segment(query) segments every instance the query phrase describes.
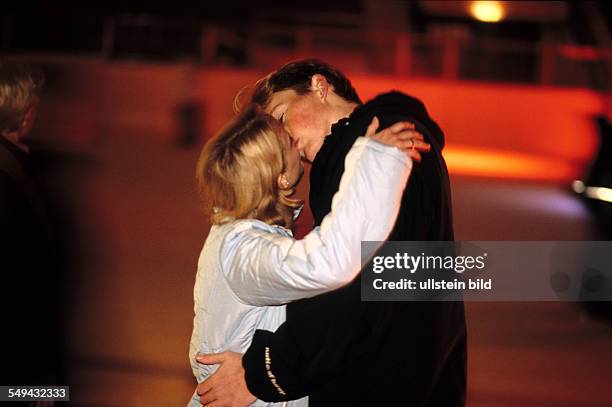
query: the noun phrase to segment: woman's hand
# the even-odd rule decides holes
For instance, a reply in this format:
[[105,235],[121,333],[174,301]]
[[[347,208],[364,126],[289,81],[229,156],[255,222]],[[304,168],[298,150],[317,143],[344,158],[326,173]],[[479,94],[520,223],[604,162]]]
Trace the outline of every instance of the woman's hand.
[[366,136],[375,140],[380,143],[396,147],[404,151],[415,161],[420,162],[421,158],[420,152],[430,152],[430,144],[423,141],[424,139],[423,135],[416,131],[414,124],[406,121],[400,121],[385,129],[377,133],[376,131],[379,126],[379,121],[377,117],[374,117],[366,132]]

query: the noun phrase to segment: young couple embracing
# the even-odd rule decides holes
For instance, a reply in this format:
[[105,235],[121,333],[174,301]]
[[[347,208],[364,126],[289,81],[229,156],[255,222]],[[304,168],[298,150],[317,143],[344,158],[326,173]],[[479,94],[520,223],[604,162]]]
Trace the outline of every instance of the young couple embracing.
[[[255,83],[242,111],[204,147],[197,166],[197,177],[212,226],[200,255],[194,291],[195,315],[189,355],[198,384],[189,406],[395,406],[464,406],[466,391],[466,327],[463,302],[361,302],[361,241],[453,241],[451,198],[448,174],[442,154],[444,134],[419,100],[398,92],[388,92],[363,104],[349,80],[338,70],[319,60],[303,60],[287,64]],[[291,196],[303,173],[302,161],[311,162],[309,201],[314,221],[313,230],[297,241],[290,230],[303,204]]]

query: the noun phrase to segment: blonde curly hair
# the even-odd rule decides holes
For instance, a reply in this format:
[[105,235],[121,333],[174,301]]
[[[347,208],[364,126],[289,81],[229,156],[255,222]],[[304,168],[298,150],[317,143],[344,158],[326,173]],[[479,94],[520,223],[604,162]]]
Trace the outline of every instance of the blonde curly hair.
[[301,201],[291,198],[294,189],[281,189],[278,184],[278,177],[286,168],[286,144],[282,141],[282,126],[272,117],[260,110],[257,106],[250,105],[204,146],[196,167],[196,177],[205,212],[213,224],[221,224],[230,220],[251,218],[260,220],[266,223],[291,228],[294,220],[294,211],[302,205]]

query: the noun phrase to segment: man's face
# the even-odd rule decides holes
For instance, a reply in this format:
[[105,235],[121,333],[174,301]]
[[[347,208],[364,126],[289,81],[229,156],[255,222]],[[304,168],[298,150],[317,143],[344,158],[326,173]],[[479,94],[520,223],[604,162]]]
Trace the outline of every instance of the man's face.
[[330,126],[328,118],[329,113],[327,104],[319,98],[317,92],[311,91],[304,95],[299,95],[293,90],[285,90],[274,93],[268,105],[267,112],[282,123],[287,132],[296,144],[302,158],[312,162],[317,153],[321,147],[325,138],[330,133]]

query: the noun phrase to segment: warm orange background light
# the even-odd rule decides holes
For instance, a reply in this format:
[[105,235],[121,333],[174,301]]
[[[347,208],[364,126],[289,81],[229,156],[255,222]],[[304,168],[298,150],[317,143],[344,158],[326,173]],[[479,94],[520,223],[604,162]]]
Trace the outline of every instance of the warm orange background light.
[[[364,101],[393,88],[416,96],[424,102],[432,117],[440,124],[446,135],[445,157],[451,174],[533,180],[571,181],[582,176],[598,145],[597,131],[592,118],[604,111],[604,98],[593,90],[528,85],[467,82],[434,79],[398,77],[349,72],[349,76]],[[232,102],[237,90],[265,75],[267,71],[208,68],[189,71],[180,67],[131,63],[103,65],[93,62],[70,64],[74,74],[69,76],[74,94],[57,96],[56,101],[48,97],[41,107],[40,123],[57,130],[41,132],[45,134],[62,134],[66,142],[95,147],[97,135],[117,129],[135,129],[152,137],[173,138],[177,131],[176,108],[188,97],[197,97],[203,108],[202,142],[213,134],[233,116]],[[193,86],[185,91],[185,83]]]
[[451,175],[461,175],[493,178],[558,181],[567,181],[580,174],[580,167],[562,160],[540,156],[508,151],[465,146],[449,145],[444,151],[444,156]]

